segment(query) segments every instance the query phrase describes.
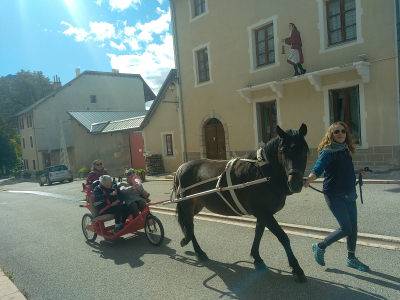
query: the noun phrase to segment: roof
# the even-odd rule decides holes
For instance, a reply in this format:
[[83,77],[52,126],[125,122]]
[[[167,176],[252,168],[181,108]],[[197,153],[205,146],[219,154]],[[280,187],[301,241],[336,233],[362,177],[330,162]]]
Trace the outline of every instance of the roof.
[[176,69],[171,69],[165,80],[158,93],[156,98],[155,99],[142,123],[141,127],[142,129],[147,125],[154,114],[159,104],[164,97],[165,92],[168,88],[168,86],[171,81],[171,80],[176,79],[177,75]]
[[73,79],[48,95],[40,99],[30,106],[21,111],[13,116],[14,117],[24,114],[30,111],[44,102],[51,97],[59,92],[63,89],[70,86],[74,81],[78,80],[81,76],[88,75],[100,75],[104,76],[123,77],[139,78],[143,82],[145,98],[145,102],[149,101],[154,100],[156,96],[147,84],[145,80],[141,76],[140,74],[115,73],[111,72],[84,71]]
[[148,110],[141,110],[139,111],[68,111],[67,113],[86,129],[89,133],[101,133],[135,129],[138,130]]

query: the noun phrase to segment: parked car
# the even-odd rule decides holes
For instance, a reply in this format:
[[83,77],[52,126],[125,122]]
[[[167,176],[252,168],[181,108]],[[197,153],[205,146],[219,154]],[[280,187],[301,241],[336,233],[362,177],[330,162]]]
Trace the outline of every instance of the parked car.
[[66,180],[70,182],[74,181],[73,180],[73,176],[70,170],[64,165],[58,165],[54,166],[51,166],[44,169],[43,174],[39,176],[39,185],[42,186],[46,183],[48,185],[52,185],[53,182],[60,182],[60,183]]

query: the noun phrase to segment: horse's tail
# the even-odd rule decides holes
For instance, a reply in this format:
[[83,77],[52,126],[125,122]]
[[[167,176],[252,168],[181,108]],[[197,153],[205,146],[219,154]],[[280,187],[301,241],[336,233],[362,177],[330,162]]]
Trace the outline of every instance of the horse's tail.
[[181,203],[177,203],[176,209],[177,217],[178,222],[185,237],[186,237],[187,229],[186,230],[185,219],[185,214]]

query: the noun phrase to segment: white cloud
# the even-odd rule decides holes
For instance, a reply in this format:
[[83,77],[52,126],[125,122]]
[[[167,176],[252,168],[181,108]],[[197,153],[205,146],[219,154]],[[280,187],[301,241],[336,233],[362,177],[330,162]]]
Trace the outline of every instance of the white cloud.
[[170,15],[169,10],[168,12],[163,14],[156,20],[154,20],[144,24],[138,23],[135,27],[140,30],[141,30],[141,32],[138,36],[138,40],[143,40],[141,41],[149,42],[153,40],[152,34],[160,34],[164,32],[169,30],[170,19]]
[[134,9],[138,9],[138,5],[141,5],[141,0],[109,0],[109,3],[111,7],[111,10],[115,10],[122,11],[130,7],[133,7]]
[[90,22],[89,26],[91,27],[91,31],[95,36],[94,40],[98,40],[102,41],[105,39],[109,38],[114,37],[115,33],[115,29],[113,24],[108,23],[104,22]]
[[107,44],[104,43],[99,46],[101,48],[102,48]]
[[117,49],[121,51],[126,50],[126,48],[125,46],[121,41],[120,45],[119,45],[112,41],[110,41],[110,46]]
[[93,1],[98,5],[101,6],[102,3],[106,1],[107,0],[95,0],[97,1]]
[[134,36],[134,34],[136,30],[136,28],[134,27],[130,27],[126,26],[124,29],[124,34],[127,36]]
[[140,47],[136,38],[132,37],[128,37],[130,38],[125,38],[123,42],[128,44],[133,52],[135,50],[140,50]]
[[60,23],[69,26],[69,28],[63,32],[63,34],[68,35],[76,35],[75,38],[76,41],[80,42],[85,40],[85,38],[90,34],[83,29],[74,27],[70,24],[63,21]]
[[163,4],[163,0],[157,0],[157,1],[161,6]]
[[155,44],[151,44],[146,48],[145,52],[139,55],[117,55],[108,53],[107,56],[109,56],[111,60],[111,67],[115,69],[119,69],[121,73],[128,73],[139,74],[143,77],[154,92],[158,92],[161,86],[170,70],[175,67],[174,64],[173,43],[172,36],[168,33],[162,38],[162,44],[159,45]]

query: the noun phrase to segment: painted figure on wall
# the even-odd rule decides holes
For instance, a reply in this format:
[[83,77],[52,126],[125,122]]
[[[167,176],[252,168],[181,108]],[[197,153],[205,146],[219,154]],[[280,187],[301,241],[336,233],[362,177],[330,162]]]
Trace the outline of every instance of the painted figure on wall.
[[[301,74],[305,74],[306,70],[302,67],[302,63],[304,62],[302,50],[302,45],[300,33],[297,29],[297,28],[293,23],[289,23],[289,28],[290,30],[289,37],[285,39],[282,39],[282,42],[292,46],[287,55],[287,62],[292,65],[294,66],[295,72],[294,76],[297,76]],[[299,73],[299,68],[300,70],[301,73]]]

